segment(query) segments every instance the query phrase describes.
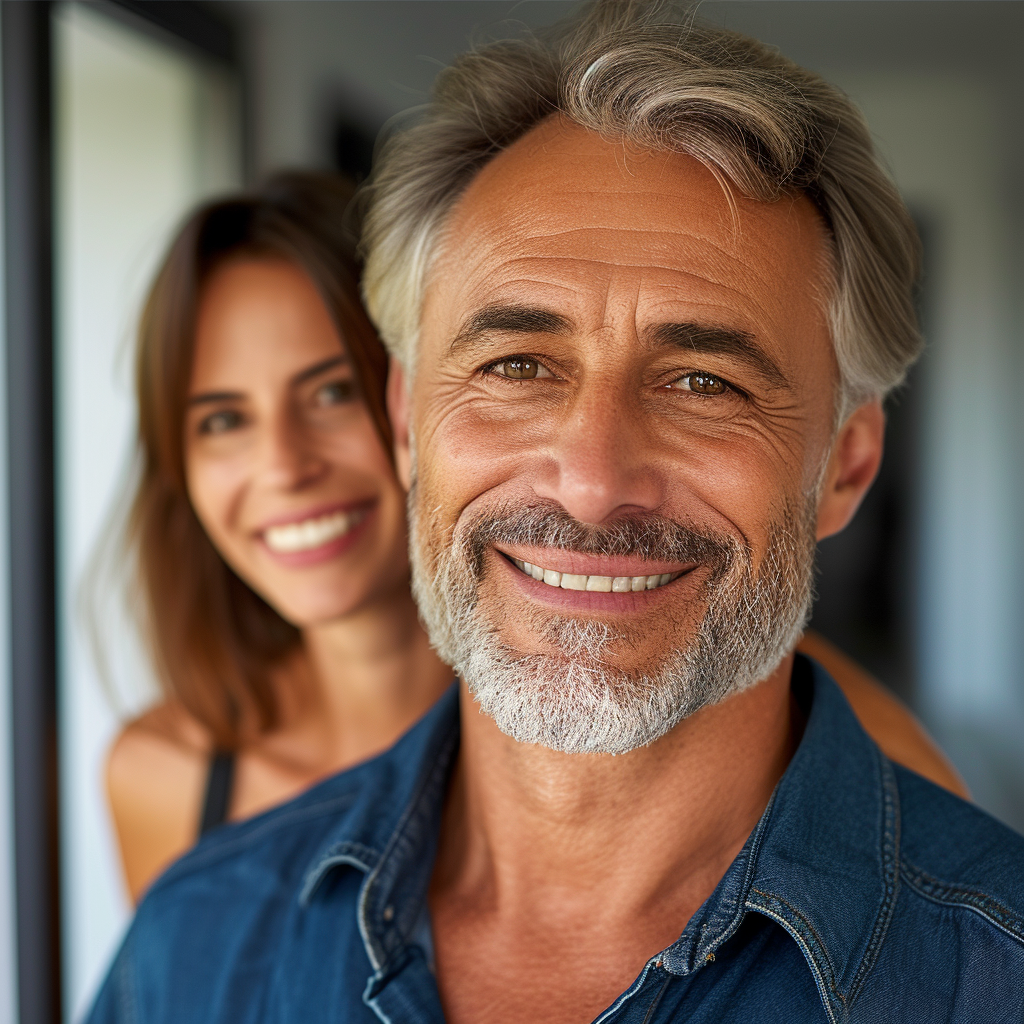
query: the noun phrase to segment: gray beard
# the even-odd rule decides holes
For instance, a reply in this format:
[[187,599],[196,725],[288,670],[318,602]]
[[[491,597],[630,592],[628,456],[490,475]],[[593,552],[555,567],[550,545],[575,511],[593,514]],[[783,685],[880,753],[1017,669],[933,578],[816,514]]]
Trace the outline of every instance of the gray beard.
[[[799,509],[786,508],[770,528],[766,557],[755,573],[748,549],[731,537],[694,529],[657,515],[625,518],[603,527],[585,526],[554,505],[503,508],[460,524],[431,560],[424,542],[441,542],[445,532],[435,523],[424,533],[418,517],[415,482],[408,498],[413,590],[428,634],[440,657],[455,669],[485,713],[511,738],[568,753],[625,753],[656,741],[687,717],[748,688],[771,674],[799,639],[812,609],[816,502],[808,495]],[[636,555],[708,566],[702,596],[705,610],[689,641],[638,671],[626,671],[609,664],[608,653],[630,646],[630,634],[594,620],[576,619],[545,610],[533,613],[528,625],[553,648],[552,653],[535,654],[518,651],[500,639],[500,623],[487,618],[479,605],[479,590],[486,574],[484,553],[497,542],[535,545],[607,555]]]

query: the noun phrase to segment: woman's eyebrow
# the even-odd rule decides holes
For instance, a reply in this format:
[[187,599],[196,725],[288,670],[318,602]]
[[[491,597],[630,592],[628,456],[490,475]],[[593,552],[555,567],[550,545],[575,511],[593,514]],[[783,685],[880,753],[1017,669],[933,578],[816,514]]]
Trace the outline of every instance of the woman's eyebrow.
[[225,392],[208,392],[202,393],[189,397],[187,403],[189,407],[204,404],[236,401],[240,401],[244,399],[244,394],[240,392]]
[[[348,363],[348,357],[344,354],[331,357],[301,371],[292,378],[292,384],[300,384],[338,366]],[[187,405],[191,406],[223,402],[242,401],[246,397],[243,392],[229,391],[213,391],[200,393],[189,397]]]
[[343,354],[330,358],[301,371],[292,378],[292,383],[295,385],[301,384],[329,370],[341,365],[348,363],[348,357]]

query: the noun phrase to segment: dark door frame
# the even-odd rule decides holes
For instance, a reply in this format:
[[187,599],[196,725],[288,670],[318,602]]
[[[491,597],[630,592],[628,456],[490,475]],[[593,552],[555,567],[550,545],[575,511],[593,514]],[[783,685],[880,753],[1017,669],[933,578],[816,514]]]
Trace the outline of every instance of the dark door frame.
[[[53,190],[53,72],[50,0],[3,0],[0,6],[4,215],[4,285],[6,362],[9,607],[17,1003],[19,1024],[59,1024],[63,1015],[61,992],[61,918],[58,766],[56,520],[54,371]],[[236,67],[235,32],[201,4],[168,0],[95,4],[107,12]]]
[[0,10],[2,45],[3,131],[8,474],[10,658],[18,1008],[20,1024],[57,1024],[61,1015],[61,989],[57,760],[55,521],[53,397],[52,211],[50,2],[5,2]]

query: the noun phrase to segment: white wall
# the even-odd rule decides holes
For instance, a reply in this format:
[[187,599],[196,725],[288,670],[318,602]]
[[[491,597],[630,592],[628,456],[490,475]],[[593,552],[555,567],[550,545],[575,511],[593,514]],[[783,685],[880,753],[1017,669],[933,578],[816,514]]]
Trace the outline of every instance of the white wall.
[[[62,803],[65,996],[70,1018],[77,1019],[85,1009],[129,915],[102,787],[103,759],[120,719],[93,666],[78,605],[83,579],[110,510],[123,499],[121,488],[129,457],[134,418],[130,387],[132,334],[141,299],[172,230],[187,209],[203,196],[236,187],[240,176],[239,134],[230,79],[205,64],[82,5],[62,7],[56,22],[56,132],[58,539],[60,639],[60,726]],[[105,605],[105,632],[115,634],[114,667],[120,669],[119,693],[127,707],[138,706],[150,693],[143,660],[134,657],[129,626]]]

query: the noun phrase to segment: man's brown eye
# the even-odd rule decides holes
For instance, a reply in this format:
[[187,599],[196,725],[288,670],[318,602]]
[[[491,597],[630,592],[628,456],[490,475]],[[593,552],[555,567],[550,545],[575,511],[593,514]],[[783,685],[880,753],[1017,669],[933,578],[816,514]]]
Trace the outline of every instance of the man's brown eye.
[[674,381],[671,386],[678,389],[687,390],[701,395],[710,396],[720,395],[725,391],[727,386],[724,380],[708,373],[700,372],[694,372]]
[[534,379],[541,374],[541,365],[535,360],[524,357],[513,357],[499,364],[497,368],[502,375],[511,379]]

